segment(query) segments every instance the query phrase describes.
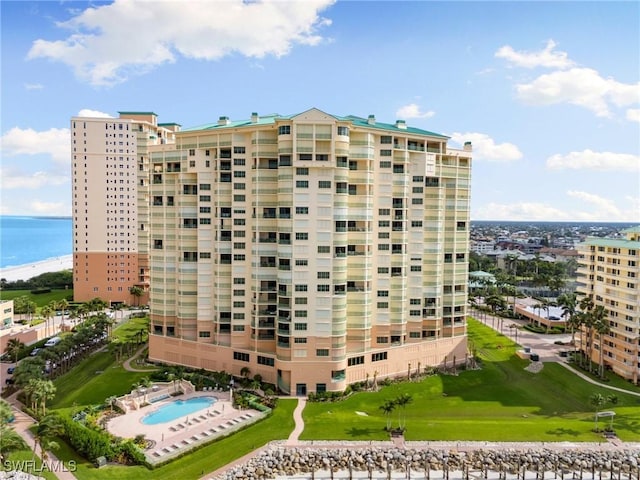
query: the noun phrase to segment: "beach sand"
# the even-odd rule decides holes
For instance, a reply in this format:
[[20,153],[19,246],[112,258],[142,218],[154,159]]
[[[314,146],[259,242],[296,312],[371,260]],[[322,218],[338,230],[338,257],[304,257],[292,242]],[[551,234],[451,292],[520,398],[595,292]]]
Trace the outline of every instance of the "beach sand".
[[11,266],[0,269],[0,278],[4,279],[8,282],[13,282],[19,280],[28,280],[43,273],[52,272],[57,272],[63,270],[71,270],[73,267],[73,255],[70,254],[24,265]]

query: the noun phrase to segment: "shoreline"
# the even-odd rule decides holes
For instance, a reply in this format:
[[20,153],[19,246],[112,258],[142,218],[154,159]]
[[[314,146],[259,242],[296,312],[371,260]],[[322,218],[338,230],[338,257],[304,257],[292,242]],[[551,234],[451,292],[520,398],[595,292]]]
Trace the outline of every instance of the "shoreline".
[[69,254],[26,264],[0,268],[0,278],[4,279],[8,282],[14,282],[20,280],[26,281],[41,274],[51,272],[56,272],[64,270],[72,270],[73,266],[73,255]]

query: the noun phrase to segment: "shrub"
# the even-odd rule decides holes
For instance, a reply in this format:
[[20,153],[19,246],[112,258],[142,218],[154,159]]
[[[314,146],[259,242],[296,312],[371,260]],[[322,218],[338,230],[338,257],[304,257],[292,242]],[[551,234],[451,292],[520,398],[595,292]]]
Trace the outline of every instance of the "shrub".
[[50,293],[52,289],[48,288],[42,288],[40,289],[35,289],[30,291],[30,293],[35,295],[40,294]]

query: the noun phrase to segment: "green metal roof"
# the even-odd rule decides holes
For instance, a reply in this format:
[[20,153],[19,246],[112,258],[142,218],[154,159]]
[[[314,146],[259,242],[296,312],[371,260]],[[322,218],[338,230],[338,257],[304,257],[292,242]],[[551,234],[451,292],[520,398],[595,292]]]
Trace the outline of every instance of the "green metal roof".
[[[348,122],[358,127],[383,130],[384,131],[402,134],[413,134],[425,136],[431,136],[446,139],[451,137],[440,134],[413,127],[400,128],[393,124],[384,123],[376,121],[372,124],[368,123],[368,119],[351,115],[344,117],[326,114],[335,118],[339,121]],[[290,120],[301,114],[285,115],[271,114],[269,115],[259,116],[255,123],[251,119],[236,121],[231,121],[227,124],[221,125],[217,122],[182,129],[181,132],[186,132],[204,130],[211,130],[235,128],[252,125],[266,125],[275,124],[277,120]]]
[[640,225],[636,225],[626,229],[621,230],[622,233],[640,233]]
[[165,126],[181,126],[181,124],[174,122],[170,122],[166,123],[158,123],[158,126],[164,127]]
[[119,111],[118,114],[123,115],[151,115],[158,116],[157,114],[153,112],[135,111]]
[[640,248],[640,241],[636,240],[629,240],[621,238],[619,239],[609,238],[589,237],[582,243],[589,245],[608,247],[629,248]]

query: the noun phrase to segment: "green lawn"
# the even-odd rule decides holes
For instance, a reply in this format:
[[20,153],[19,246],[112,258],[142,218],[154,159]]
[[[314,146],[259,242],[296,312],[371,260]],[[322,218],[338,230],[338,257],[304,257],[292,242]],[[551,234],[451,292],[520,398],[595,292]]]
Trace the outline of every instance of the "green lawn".
[[11,452],[0,466],[0,471],[8,470],[12,468],[12,465],[20,466],[20,462],[31,462],[33,458],[34,462],[33,466],[36,468],[31,468],[32,463],[23,463],[22,471],[26,471],[38,476],[43,477],[47,480],[56,480],[58,477],[53,473],[42,467],[42,462],[37,456],[34,458],[32,450],[21,450],[17,451]]
[[77,470],[74,474],[78,480],[138,480],[142,478],[146,480],[185,480],[196,479],[221,467],[274,440],[287,439],[294,426],[292,417],[297,401],[293,399],[281,400],[271,416],[264,420],[247,428],[239,433],[212,443],[166,465],[152,470],[139,466],[130,467],[120,466],[109,466],[98,469],[88,462],[75,454],[66,444],[61,444],[61,449],[54,451],[58,458],[65,461],[74,460],[77,464]]
[[[593,410],[589,404],[589,398],[594,392],[613,393],[587,383],[557,364],[547,363],[541,373],[535,374],[523,370],[529,362],[515,357],[515,346],[510,340],[477,322],[469,320],[469,335],[483,361],[482,370],[461,372],[457,375],[432,376],[416,382],[395,384],[375,392],[362,392],[353,395],[345,401],[333,403],[308,403],[304,412],[305,428],[301,438],[305,440],[328,439],[361,440],[378,440],[389,439],[385,431],[386,419],[379,406],[403,393],[411,395],[413,401],[402,411],[392,413],[393,425],[397,425],[399,417],[406,418],[407,430],[404,437],[409,440],[563,441],[603,441],[602,437],[593,433]],[[615,409],[617,415],[613,425],[618,435],[624,441],[640,441],[640,397],[618,393],[619,402]]]
[[119,396],[131,391],[133,383],[137,382],[148,374],[144,373],[126,371],[121,365],[115,364],[114,355],[104,350],[91,355],[70,372],[53,381],[57,389],[55,398],[49,404],[52,409],[97,404],[101,404],[111,395]]
[[59,301],[66,298],[68,300],[73,298],[73,289],[60,289],[58,290],[53,290],[49,293],[33,294],[28,290],[0,290],[0,300],[12,300],[18,297],[26,296],[37,304],[38,308],[42,307],[53,301]]
[[[143,338],[145,342],[148,334],[149,317],[144,317],[140,318],[133,318],[118,326],[119,327],[113,331],[113,338],[124,341],[128,340],[135,339],[137,334],[141,331],[145,331]],[[117,315],[122,315],[118,311]]]

